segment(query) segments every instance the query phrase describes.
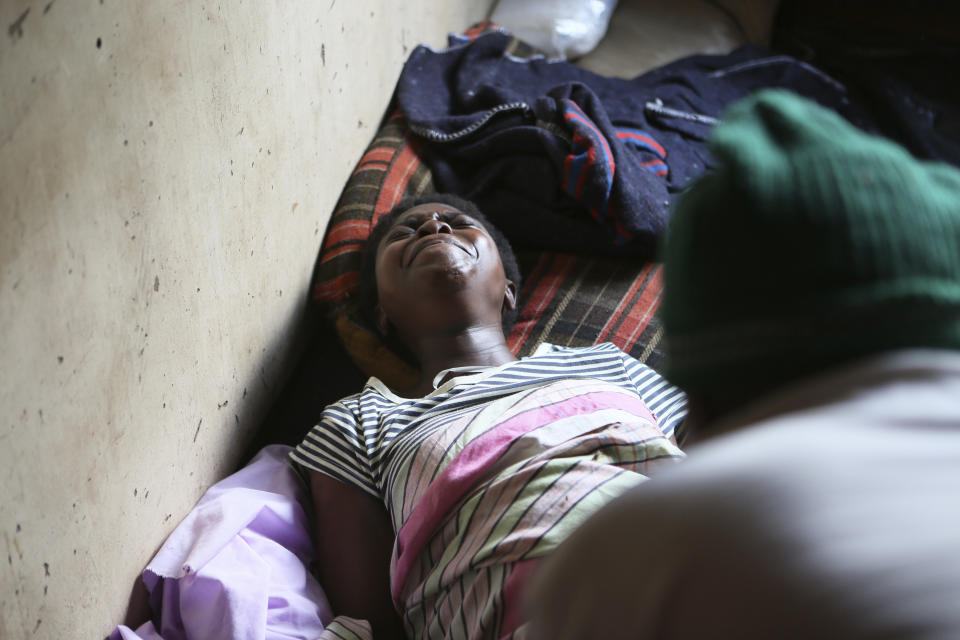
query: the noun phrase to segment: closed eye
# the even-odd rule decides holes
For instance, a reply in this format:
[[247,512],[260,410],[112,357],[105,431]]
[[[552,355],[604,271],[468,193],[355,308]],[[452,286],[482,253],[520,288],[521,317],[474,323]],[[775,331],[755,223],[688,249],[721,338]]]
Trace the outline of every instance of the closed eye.
[[445,219],[446,222],[453,227],[462,228],[476,227],[477,225],[475,221],[471,218],[462,214],[458,214]]
[[401,225],[401,226],[396,227],[389,233],[387,237],[387,241],[390,242],[404,238],[414,234],[415,230],[411,227]]

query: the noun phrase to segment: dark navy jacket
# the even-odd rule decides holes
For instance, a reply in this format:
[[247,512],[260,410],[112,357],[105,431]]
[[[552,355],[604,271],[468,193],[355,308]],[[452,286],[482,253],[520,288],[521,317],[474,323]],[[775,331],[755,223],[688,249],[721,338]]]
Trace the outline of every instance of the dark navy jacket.
[[844,86],[818,69],[787,56],[748,46],[724,56],[692,56],[631,79],[606,78],[562,61],[517,58],[507,53],[512,38],[503,32],[491,32],[441,51],[421,46],[410,55],[396,89],[399,107],[408,117],[411,130],[421,139],[420,155],[432,170],[436,189],[471,198],[518,246],[576,252],[629,254],[652,258],[658,238],[664,233],[672,198],[712,164],[704,143],[725,105],[762,87],[786,87],[838,111],[859,126],[870,129],[868,117],[850,103]]

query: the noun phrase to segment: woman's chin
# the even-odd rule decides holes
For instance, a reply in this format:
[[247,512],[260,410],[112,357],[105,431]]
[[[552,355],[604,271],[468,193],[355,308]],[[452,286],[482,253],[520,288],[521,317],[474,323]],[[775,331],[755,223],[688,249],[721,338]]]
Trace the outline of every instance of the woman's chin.
[[458,287],[465,284],[474,270],[474,264],[470,261],[461,256],[447,252],[430,252],[435,255],[429,256],[430,260],[424,260],[416,265],[417,271],[426,279],[430,286],[441,287],[445,285]]

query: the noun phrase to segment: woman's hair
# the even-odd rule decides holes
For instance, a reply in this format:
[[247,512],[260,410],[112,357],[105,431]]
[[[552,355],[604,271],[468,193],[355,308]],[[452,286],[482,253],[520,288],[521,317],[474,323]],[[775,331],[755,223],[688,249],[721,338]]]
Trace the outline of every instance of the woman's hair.
[[[378,293],[376,275],[376,255],[380,243],[397,218],[403,213],[418,205],[432,203],[446,204],[457,209],[478,221],[492,238],[498,250],[506,277],[515,284],[519,292],[521,281],[520,271],[513,250],[503,233],[493,225],[474,203],[452,194],[435,194],[425,196],[405,198],[392,208],[390,212],[380,218],[368,237],[362,257],[358,286],[354,308],[358,320],[372,330],[377,331],[376,315],[375,311],[378,301]],[[504,305],[502,311],[502,326],[505,335],[509,333],[516,319],[517,308],[511,309]],[[387,344],[408,359],[410,354],[403,351],[398,344]]]

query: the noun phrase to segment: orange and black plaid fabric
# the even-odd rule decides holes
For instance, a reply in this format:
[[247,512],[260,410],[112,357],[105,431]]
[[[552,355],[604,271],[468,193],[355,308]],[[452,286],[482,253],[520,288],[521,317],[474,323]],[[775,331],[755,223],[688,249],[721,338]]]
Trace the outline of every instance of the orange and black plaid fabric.
[[520,263],[525,279],[520,298],[521,307],[517,322],[508,338],[508,346],[521,356],[531,353],[543,342],[567,346],[582,346],[611,341],[638,360],[655,368],[662,359],[661,330],[655,313],[660,301],[662,289],[661,265],[621,259],[607,259],[542,252],[530,253],[520,252]]

